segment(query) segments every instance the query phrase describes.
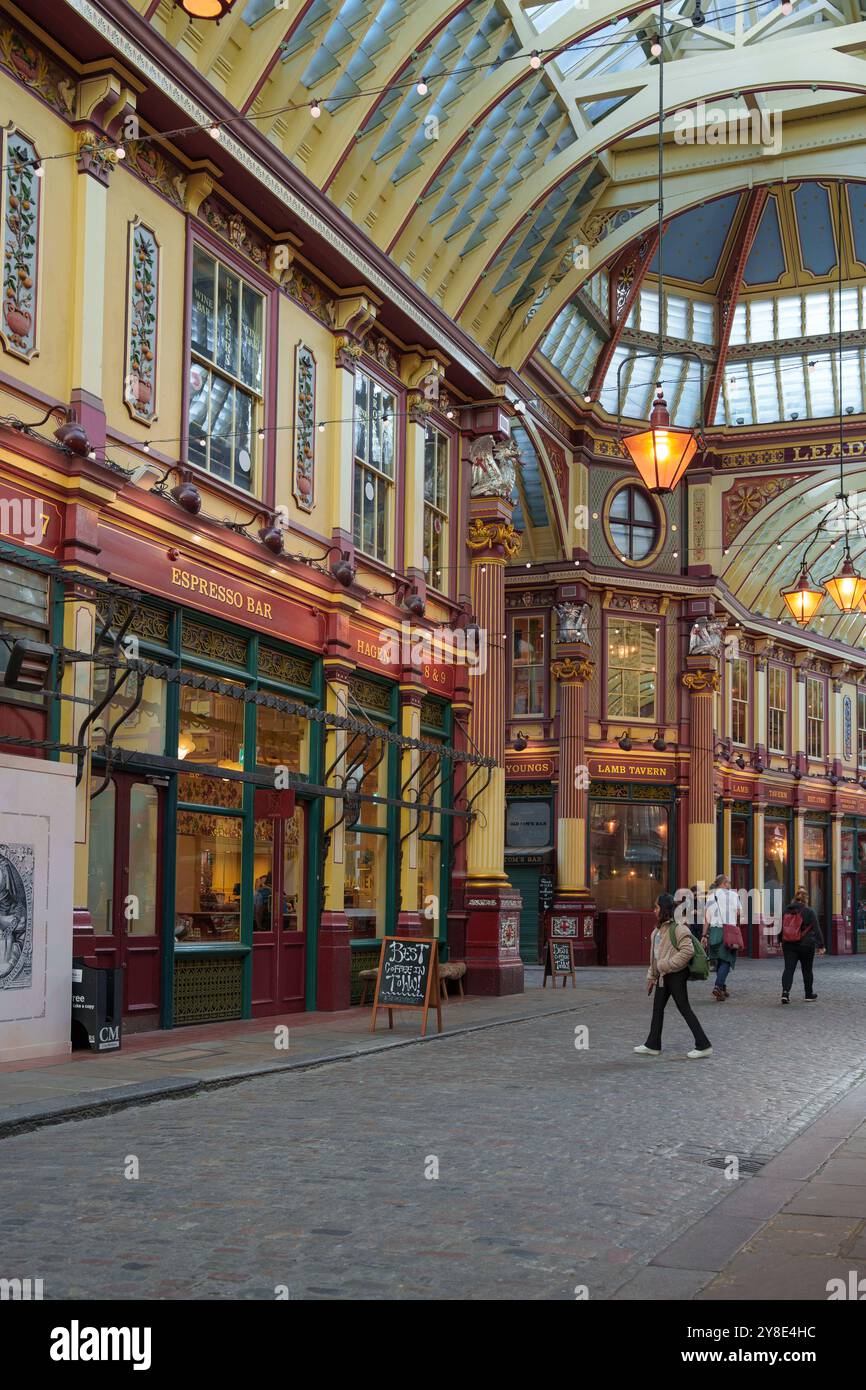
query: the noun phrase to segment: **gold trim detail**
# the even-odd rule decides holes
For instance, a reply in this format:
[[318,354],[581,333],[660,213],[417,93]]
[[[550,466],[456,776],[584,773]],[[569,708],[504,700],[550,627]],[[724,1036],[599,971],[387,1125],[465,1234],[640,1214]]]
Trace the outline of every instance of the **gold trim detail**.
[[556,680],[561,682],[574,680],[581,681],[589,681],[595,670],[595,663],[587,659],[582,659],[575,663],[570,656],[562,660],[557,660],[552,663],[550,669]]
[[701,693],[709,691],[720,692],[720,679],[718,673],[714,671],[704,669],[687,672],[682,675],[682,683],[684,687],[693,693]]
[[480,518],[473,518],[467,536],[467,543],[470,549],[476,551],[486,548],[502,547],[508,557],[518,554],[522,547],[522,536],[511,523],[484,521]]

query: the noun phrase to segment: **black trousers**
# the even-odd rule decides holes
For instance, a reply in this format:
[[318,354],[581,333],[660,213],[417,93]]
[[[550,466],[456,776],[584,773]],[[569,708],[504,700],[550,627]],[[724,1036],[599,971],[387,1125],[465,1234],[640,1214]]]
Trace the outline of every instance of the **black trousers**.
[[782,980],[782,989],[785,994],[790,991],[798,962],[801,966],[803,979],[804,991],[806,995],[813,995],[813,965],[816,947],[814,943],[800,941],[788,942],[783,941],[782,946],[785,965]]
[[650,1029],[645,1046],[654,1050],[661,1050],[664,1011],[671,996],[681,1015],[693,1034],[695,1047],[702,1050],[711,1046],[709,1041],[689,1003],[687,986],[688,967],[661,976],[654,991],[653,1011]]

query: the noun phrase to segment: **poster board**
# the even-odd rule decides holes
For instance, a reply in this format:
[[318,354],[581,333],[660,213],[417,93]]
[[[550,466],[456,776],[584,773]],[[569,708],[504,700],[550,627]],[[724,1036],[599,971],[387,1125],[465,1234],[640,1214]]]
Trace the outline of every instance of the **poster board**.
[[547,979],[551,976],[555,990],[557,977],[562,977],[563,988],[567,987],[567,981],[570,976],[573,987],[576,988],[576,981],[573,948],[573,942],[571,938],[557,939],[549,937],[545,957],[545,971],[542,987],[546,987]]
[[386,936],[382,940],[371,1015],[371,1031],[375,1030],[378,1009],[387,1009],[389,1028],[393,1028],[393,1009],[422,1009],[422,1036],[426,1035],[427,1018],[432,996],[437,1016],[437,1032],[442,1032],[441,1005],[438,966],[438,942],[429,938]]

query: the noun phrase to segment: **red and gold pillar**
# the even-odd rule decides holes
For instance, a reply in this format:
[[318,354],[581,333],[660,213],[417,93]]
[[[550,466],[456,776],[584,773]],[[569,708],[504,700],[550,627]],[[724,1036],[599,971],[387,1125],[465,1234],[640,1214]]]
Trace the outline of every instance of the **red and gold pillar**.
[[687,668],[682,677],[682,684],[689,693],[690,733],[689,770],[688,877],[688,885],[710,884],[716,876],[716,822],[714,788],[714,694],[720,690],[719,676],[713,658],[703,655],[687,659]]
[[504,750],[506,693],[504,565],[520,548],[521,540],[511,521],[512,503],[501,496],[472,497],[467,542],[470,554],[472,606],[481,635],[479,666],[471,684],[470,750],[496,760],[486,787],[486,771],[481,771],[469,786],[470,799],[478,786],[484,787],[472,804],[473,818],[467,844],[466,923],[467,987],[471,993],[498,995],[523,992],[523,967],[519,951],[521,897],[510,885],[504,870],[505,808]]
[[595,908],[587,878],[588,769],[585,760],[585,707],[586,683],[593,675],[594,665],[588,658],[589,648],[580,643],[560,643],[550,671],[557,683],[560,751],[559,811],[557,826],[557,884],[550,924],[551,935],[573,939],[575,964],[595,965],[597,957],[594,928]]

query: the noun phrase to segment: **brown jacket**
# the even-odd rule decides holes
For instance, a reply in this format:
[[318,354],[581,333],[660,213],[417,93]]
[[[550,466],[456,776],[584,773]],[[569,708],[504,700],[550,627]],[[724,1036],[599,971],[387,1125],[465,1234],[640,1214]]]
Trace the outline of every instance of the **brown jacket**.
[[[647,976],[648,981],[657,982],[660,976],[683,969],[694,956],[694,937],[688,925],[665,922],[654,930],[650,943],[650,960]],[[671,924],[675,927],[676,950],[672,944],[670,931]],[[655,957],[655,942],[657,933],[659,938],[658,963]]]

